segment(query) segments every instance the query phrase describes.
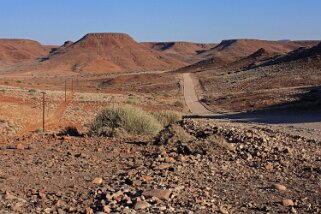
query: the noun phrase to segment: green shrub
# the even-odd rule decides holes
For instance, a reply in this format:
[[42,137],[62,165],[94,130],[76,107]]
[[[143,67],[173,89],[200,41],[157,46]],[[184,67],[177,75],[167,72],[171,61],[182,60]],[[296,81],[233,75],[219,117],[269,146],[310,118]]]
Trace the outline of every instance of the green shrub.
[[166,111],[154,112],[153,115],[161,124],[164,127],[169,125],[174,124],[181,120],[181,116],[179,112],[167,110]]
[[131,134],[138,135],[155,135],[160,131],[162,127],[160,123],[150,114],[146,112],[139,108],[135,108],[130,106],[116,106],[114,107],[110,107],[104,110],[97,115],[90,127],[90,132],[95,135],[100,135],[104,134],[105,130],[109,130],[113,133],[118,129],[122,129]]

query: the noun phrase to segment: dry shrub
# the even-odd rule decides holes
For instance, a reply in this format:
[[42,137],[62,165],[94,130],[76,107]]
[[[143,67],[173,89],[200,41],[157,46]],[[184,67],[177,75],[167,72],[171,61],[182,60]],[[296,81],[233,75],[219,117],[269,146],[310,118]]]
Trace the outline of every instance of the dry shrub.
[[170,145],[174,146],[179,154],[190,155],[195,155],[199,154],[201,155],[216,154],[220,154],[228,152],[235,152],[235,145],[230,143],[221,135],[213,134],[204,139],[205,138],[199,138],[189,133],[182,127],[176,124],[169,126],[162,130],[159,134],[155,139],[155,145]]
[[104,110],[98,114],[91,125],[90,129],[90,133],[96,135],[102,135],[105,129],[109,129],[113,134],[116,129],[122,129],[130,134],[137,135],[154,135],[158,133],[162,128],[161,124],[150,114],[142,110],[142,109],[129,106],[116,106],[114,107],[110,107]]
[[172,144],[188,143],[196,141],[196,137],[193,136],[188,133],[180,126],[176,124],[169,126],[162,130],[159,134],[155,139],[155,144],[161,145]]
[[182,119],[181,115],[180,113],[175,111],[166,110],[164,111],[154,112],[153,115],[161,124],[164,127],[170,125],[175,124]]

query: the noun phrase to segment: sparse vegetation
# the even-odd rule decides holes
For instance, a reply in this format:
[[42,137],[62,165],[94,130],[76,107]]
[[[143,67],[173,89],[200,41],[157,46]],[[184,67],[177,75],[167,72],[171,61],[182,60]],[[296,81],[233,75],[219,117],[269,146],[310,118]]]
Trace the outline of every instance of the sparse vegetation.
[[35,133],[42,133],[44,131],[40,128],[37,128],[35,131]]
[[128,99],[126,103],[129,104],[135,105],[136,104],[139,102],[139,98],[131,94],[129,94],[128,97]]
[[162,128],[161,124],[157,121],[155,117],[139,108],[128,106],[117,106],[113,107],[109,107],[98,114],[91,125],[90,130],[91,134],[98,135],[103,135],[107,128],[113,133],[114,133],[116,129],[123,129],[131,134],[144,135],[154,135],[158,133]]
[[172,104],[177,107],[182,108],[184,107],[184,103],[180,101],[176,101]]
[[32,94],[36,92],[36,89],[30,89],[28,92]]
[[182,118],[180,113],[175,111],[165,110],[167,111],[154,112],[153,115],[164,127],[169,125],[174,124],[181,120]]

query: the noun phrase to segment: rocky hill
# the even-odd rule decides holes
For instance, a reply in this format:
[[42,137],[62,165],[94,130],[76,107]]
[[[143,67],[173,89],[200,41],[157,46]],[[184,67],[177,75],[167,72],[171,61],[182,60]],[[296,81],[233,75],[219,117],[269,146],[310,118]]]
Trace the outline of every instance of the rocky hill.
[[205,60],[196,63],[188,66],[184,68],[179,69],[179,71],[189,72],[210,69],[217,67],[233,65],[236,65],[232,63],[237,63],[241,60],[249,61],[251,57],[250,64],[256,63],[258,62],[254,62],[259,58],[256,55],[260,54],[269,55],[269,57],[273,57],[279,55],[284,55],[292,51],[302,47],[306,47],[308,48],[319,43],[316,41],[276,41],[256,40],[240,39],[238,40],[225,40],[215,47],[209,50],[199,54],[199,57],[205,58]]
[[182,62],[162,54],[143,45],[138,43],[127,34],[113,33],[91,33],[86,35],[81,39],[75,43],[67,42],[61,47],[57,49],[41,60],[40,65],[41,69],[80,72],[88,72],[92,73],[99,72],[112,72],[148,70],[163,70],[177,68],[185,65]]
[[41,57],[47,55],[52,47],[49,47],[43,46],[38,42],[32,40],[18,39],[0,39],[0,65],[8,65],[18,63],[22,63],[27,61],[36,60],[36,59]]
[[142,44],[148,47],[161,52],[179,60],[188,63],[195,63],[199,61],[205,59],[201,57],[200,58],[200,54],[211,49],[212,48],[213,48],[218,44],[211,43],[205,44],[207,43],[202,43],[182,42],[147,42]]

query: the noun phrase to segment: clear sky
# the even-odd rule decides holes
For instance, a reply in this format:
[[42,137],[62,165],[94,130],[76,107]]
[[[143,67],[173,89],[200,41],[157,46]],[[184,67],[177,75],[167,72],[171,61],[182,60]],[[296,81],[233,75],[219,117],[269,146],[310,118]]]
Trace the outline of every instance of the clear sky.
[[206,42],[218,42],[224,39],[241,38],[252,38],[278,40],[285,39],[321,39],[321,0],[0,0],[0,38],[25,38],[37,40],[44,44],[61,44],[67,40],[76,41],[88,32],[126,32],[139,41],[183,41]]

